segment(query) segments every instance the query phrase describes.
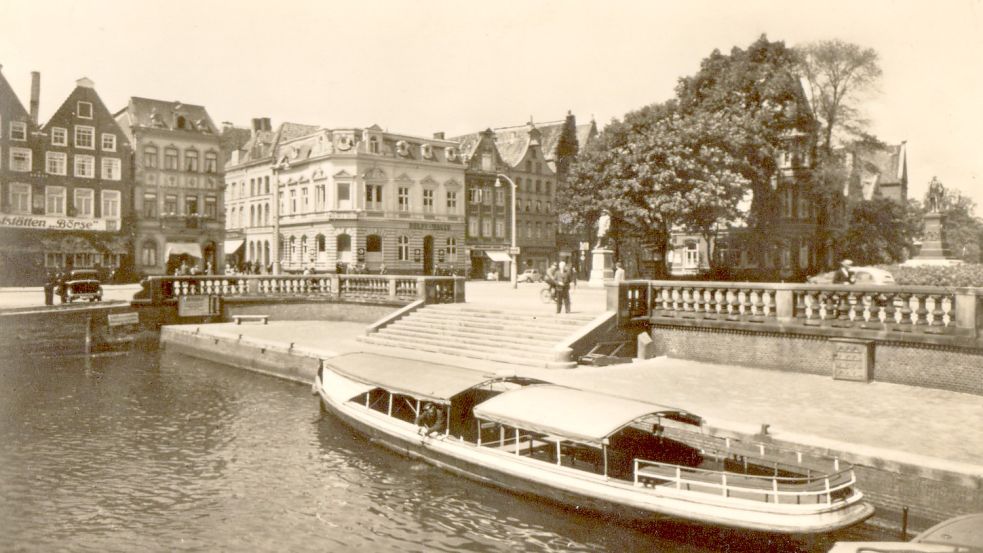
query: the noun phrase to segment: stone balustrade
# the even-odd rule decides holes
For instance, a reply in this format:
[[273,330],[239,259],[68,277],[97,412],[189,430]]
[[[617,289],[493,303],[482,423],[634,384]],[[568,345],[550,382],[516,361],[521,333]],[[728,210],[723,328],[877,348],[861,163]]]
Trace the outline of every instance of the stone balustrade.
[[181,297],[196,296],[208,296],[229,299],[302,298],[341,301],[381,301],[401,303],[423,300],[427,303],[448,303],[463,302],[465,295],[464,279],[460,277],[431,276],[314,274],[310,275],[224,275],[160,276],[148,277],[143,284],[144,289],[136,296],[134,301],[158,305]]
[[983,318],[983,288],[831,285],[686,281],[652,281],[634,280],[608,286],[608,309],[617,309],[620,324],[626,325],[632,322],[684,322],[698,324],[748,327],[753,324],[786,330],[817,328],[841,329],[904,340],[906,336],[928,336],[935,335],[979,339]]

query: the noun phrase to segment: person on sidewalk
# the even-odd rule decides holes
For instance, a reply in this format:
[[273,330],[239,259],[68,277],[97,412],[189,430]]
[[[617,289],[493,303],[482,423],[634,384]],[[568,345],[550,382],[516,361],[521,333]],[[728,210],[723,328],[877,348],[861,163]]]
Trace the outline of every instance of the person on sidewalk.
[[570,289],[572,278],[572,272],[567,268],[565,263],[561,262],[554,278],[555,284],[556,312],[558,315],[562,309],[565,305],[565,312],[569,314],[571,310]]
[[849,259],[845,259],[840,262],[840,267],[833,276],[833,284],[851,284],[855,282],[855,278],[852,269],[852,261]]

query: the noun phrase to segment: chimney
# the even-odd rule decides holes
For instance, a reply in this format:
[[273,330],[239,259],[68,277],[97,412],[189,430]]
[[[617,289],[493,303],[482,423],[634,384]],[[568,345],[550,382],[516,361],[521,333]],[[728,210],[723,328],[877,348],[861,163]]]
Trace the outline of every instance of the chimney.
[[445,133],[443,132],[437,132],[433,133],[433,139],[444,140],[445,138]]
[[261,130],[267,131],[271,131],[272,129],[271,124],[271,120],[269,117],[265,117],[261,119],[262,128]]
[[256,131],[263,130],[260,128],[262,123],[260,118],[252,118],[251,123],[251,130],[255,133]]
[[40,83],[40,73],[37,71],[31,71],[31,81],[30,104],[29,108],[31,120],[37,125],[39,116],[39,105]]

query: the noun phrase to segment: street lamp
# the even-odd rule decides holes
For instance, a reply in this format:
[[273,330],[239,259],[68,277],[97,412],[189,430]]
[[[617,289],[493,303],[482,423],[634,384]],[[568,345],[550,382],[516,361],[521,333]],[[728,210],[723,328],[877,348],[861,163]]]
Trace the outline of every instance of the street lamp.
[[517,262],[516,221],[517,187],[514,181],[504,174],[496,174],[495,188],[501,187],[501,183],[500,179],[505,179],[511,186],[511,246],[509,253],[511,257],[510,270],[510,278],[513,288],[517,288]]

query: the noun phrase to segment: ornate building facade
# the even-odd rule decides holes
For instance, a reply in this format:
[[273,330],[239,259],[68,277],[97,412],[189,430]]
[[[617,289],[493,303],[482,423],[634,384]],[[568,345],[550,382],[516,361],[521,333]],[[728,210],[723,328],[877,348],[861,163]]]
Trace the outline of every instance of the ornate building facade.
[[178,102],[131,97],[126,107],[114,115],[133,146],[134,189],[134,245],[135,269],[142,274],[171,274],[182,261],[201,270],[217,269],[223,258],[224,226],[224,183],[222,161],[224,157],[218,130],[204,107]]
[[4,284],[41,284],[48,273],[68,269],[94,268],[103,270],[104,276],[129,264],[131,244],[128,228],[131,215],[132,180],[129,163],[131,152],[130,144],[95,90],[92,81],[86,78],[78,79],[75,88],[43,127],[37,126],[40,77],[36,72],[33,76],[30,113],[25,110],[5,79],[0,74],[0,128],[4,137],[0,140],[0,194],[3,198],[0,216],[0,253],[3,257],[0,279]]

